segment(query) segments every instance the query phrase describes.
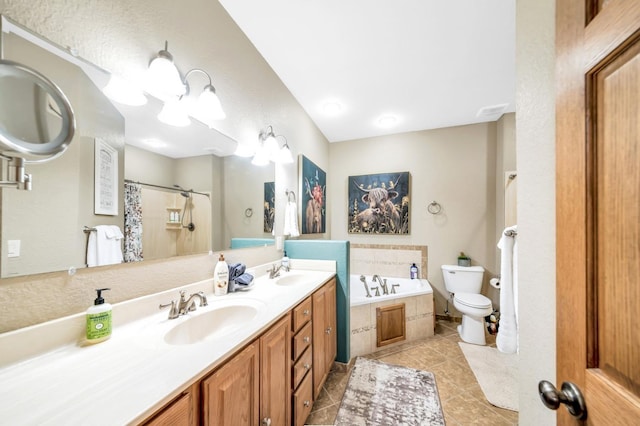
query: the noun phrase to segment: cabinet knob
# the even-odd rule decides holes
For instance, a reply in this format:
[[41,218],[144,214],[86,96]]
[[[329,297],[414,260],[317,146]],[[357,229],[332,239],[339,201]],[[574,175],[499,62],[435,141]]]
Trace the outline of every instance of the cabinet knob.
[[331,334],[332,330],[332,327],[329,327],[325,330],[326,334]]
[[303,315],[306,316],[310,315],[310,311],[307,309],[306,308],[303,312]]
[[306,400],[303,403],[304,407],[309,407],[310,405],[310,401]]
[[269,418],[264,418],[262,422],[263,426],[270,426],[271,424],[271,419]]
[[309,370],[310,366],[309,364],[304,364],[303,366],[305,370]]
[[305,336],[303,339],[304,344],[305,343],[309,343],[310,342],[310,338],[309,336]]

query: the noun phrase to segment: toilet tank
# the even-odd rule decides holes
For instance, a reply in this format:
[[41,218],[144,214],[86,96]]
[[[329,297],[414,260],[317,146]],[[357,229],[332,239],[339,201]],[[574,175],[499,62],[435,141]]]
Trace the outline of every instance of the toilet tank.
[[484,271],[484,268],[480,266],[476,266],[466,267],[454,265],[441,265],[445,286],[448,292],[453,293],[474,293],[479,294],[481,290]]

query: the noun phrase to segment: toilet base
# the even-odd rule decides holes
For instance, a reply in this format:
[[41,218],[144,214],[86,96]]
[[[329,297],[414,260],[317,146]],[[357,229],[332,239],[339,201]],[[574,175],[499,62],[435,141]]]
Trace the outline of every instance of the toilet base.
[[485,325],[483,317],[475,318],[468,315],[462,315],[462,324],[457,326],[458,333],[461,339],[465,342],[478,345],[486,345],[485,332]]

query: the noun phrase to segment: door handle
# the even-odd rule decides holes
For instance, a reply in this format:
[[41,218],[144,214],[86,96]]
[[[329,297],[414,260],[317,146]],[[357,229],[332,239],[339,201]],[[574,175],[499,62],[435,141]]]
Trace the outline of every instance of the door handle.
[[553,410],[557,410],[560,404],[565,404],[567,409],[571,415],[581,420],[587,419],[587,407],[583,396],[577,385],[571,382],[563,382],[559,392],[553,384],[548,381],[544,380],[538,383],[539,395],[544,405]]

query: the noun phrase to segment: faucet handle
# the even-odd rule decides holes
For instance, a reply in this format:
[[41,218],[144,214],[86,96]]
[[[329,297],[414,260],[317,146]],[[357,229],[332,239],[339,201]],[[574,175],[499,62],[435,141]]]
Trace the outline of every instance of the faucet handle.
[[208,306],[208,301],[203,291],[200,291],[196,294],[199,294],[201,298],[201,306]]
[[180,296],[180,300],[181,302],[185,302],[186,300],[186,296],[185,298],[186,292],[186,290],[180,290],[179,292]]
[[168,316],[169,319],[174,319],[179,317],[179,312],[175,300],[173,300],[169,303],[165,304],[161,304],[159,305],[159,309],[163,309],[167,307],[171,307],[170,308]]

